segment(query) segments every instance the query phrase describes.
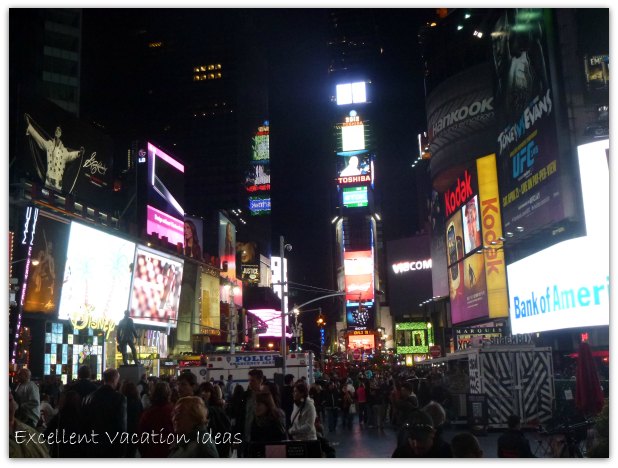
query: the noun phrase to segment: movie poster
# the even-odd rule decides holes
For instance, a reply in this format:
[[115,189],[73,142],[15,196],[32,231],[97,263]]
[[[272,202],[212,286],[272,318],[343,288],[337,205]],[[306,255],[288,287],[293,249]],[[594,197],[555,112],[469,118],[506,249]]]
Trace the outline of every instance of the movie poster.
[[34,312],[55,315],[58,310],[65,262],[67,255],[67,251],[70,228],[70,223],[53,218],[42,211],[39,211],[34,239],[30,269],[23,308],[24,312]]

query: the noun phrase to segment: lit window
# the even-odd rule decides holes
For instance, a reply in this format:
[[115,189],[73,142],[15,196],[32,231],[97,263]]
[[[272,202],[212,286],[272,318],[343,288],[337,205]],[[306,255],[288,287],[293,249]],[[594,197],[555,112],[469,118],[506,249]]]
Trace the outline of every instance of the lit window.
[[198,73],[200,71],[199,67],[195,67],[194,70],[194,72]]
[[206,67],[205,66],[201,66],[200,69],[200,71],[206,71]]
[[149,49],[150,48],[158,48],[162,46],[162,42],[152,42],[148,44]]
[[209,70],[214,70],[215,66],[214,68],[214,65],[210,64],[212,65],[208,65],[208,70],[211,71]]
[[209,79],[214,79],[215,77],[216,76],[212,73],[211,73],[208,75]]
[[221,64],[217,64],[217,69],[221,69],[222,68]]
[[217,78],[221,78],[221,76],[222,76],[220,72],[217,73]]

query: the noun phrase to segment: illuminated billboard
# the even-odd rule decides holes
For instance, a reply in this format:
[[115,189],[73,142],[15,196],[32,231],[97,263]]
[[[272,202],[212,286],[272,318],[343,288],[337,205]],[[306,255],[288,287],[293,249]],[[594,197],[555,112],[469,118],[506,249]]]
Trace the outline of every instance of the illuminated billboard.
[[[548,10],[523,8],[519,9],[505,9],[494,25],[492,34],[494,74],[497,78],[497,83],[494,101],[499,128],[497,137],[501,200],[504,230],[514,232],[519,227],[530,233],[563,220],[573,208],[568,208],[569,193],[565,192],[565,179],[570,178],[570,169],[562,165],[562,161],[556,121],[557,97],[551,86],[548,41],[547,36],[552,27],[546,21],[546,16],[553,14]],[[512,53],[512,43],[518,39],[522,32],[535,30],[535,39],[524,56]]]
[[502,244],[499,240],[502,236],[496,163],[495,154],[476,159],[475,165],[465,169],[463,174],[444,195],[446,214],[451,216],[446,221],[446,234],[447,260],[452,322],[456,324],[486,317],[496,318],[508,316],[504,256]]
[[184,255],[201,261],[203,260],[203,221],[201,218],[191,217],[184,217]]
[[351,110],[349,115],[341,126],[341,148],[343,152],[365,150],[365,126],[356,112]]
[[248,198],[250,214],[255,216],[264,215],[270,213],[271,209],[271,200],[270,196],[265,197],[263,196],[253,196]]
[[156,234],[160,237],[167,237],[170,243],[184,245],[184,165],[149,142],[147,146],[148,168],[148,188],[147,192],[146,227],[147,234]]
[[52,315],[57,314],[62,284],[62,280],[67,251],[70,228],[70,223],[54,217],[42,211],[38,211],[36,227],[32,249],[32,260],[30,264],[25,299],[23,306],[23,312],[37,312]]
[[348,330],[370,330],[375,329],[375,305],[373,301],[362,302],[362,307],[359,307],[359,302],[348,301],[346,304],[346,322]]
[[338,84],[336,87],[336,95],[337,105],[343,105],[361,103],[367,102],[366,89],[366,82],[356,82],[354,83]]
[[[257,336],[264,337],[277,337],[281,338],[281,311],[272,309],[248,309],[249,312],[257,317],[265,323],[267,327],[265,333],[261,333]],[[285,325],[287,330],[289,317],[285,316]],[[286,333],[286,337],[291,337],[292,333]]]
[[132,267],[136,247],[134,243],[81,224],[72,222],[70,230],[58,318],[62,320],[71,320],[75,323],[104,323],[115,326],[123,317],[129,302]]
[[366,251],[344,252],[344,272],[345,276],[346,300],[355,301],[372,301],[374,298],[374,288],[373,277],[374,269],[373,254],[371,250]]
[[252,140],[252,161],[268,162],[269,158],[269,122],[265,121],[263,126],[259,127],[257,132]]
[[362,351],[370,352],[374,350],[376,346],[375,339],[375,335],[372,333],[365,334],[349,334],[347,338],[348,338],[348,349],[354,350],[358,349]]
[[220,289],[219,278],[207,272],[202,272],[200,286],[201,291],[200,314],[200,333],[217,336],[221,335],[220,326]]
[[347,208],[358,207],[364,207],[368,206],[368,191],[367,187],[352,187],[348,188],[342,188],[342,198],[343,206]]
[[236,227],[226,216],[219,212],[218,238],[219,254],[222,265],[227,264],[227,271],[221,272],[221,276],[234,281],[236,280]]
[[134,265],[130,311],[135,323],[149,325],[176,328],[178,312],[183,272],[183,261],[179,259],[143,246],[137,246]]
[[256,164],[251,166],[246,175],[245,180],[245,187],[246,191],[252,193],[252,192],[269,191],[270,189],[270,173],[269,164]]
[[578,153],[582,194],[586,223],[586,235],[559,243],[507,266],[509,282],[509,302],[511,330],[513,334],[530,333],[559,329],[608,325],[610,308],[609,281],[609,164],[608,158],[609,140],[579,146]]

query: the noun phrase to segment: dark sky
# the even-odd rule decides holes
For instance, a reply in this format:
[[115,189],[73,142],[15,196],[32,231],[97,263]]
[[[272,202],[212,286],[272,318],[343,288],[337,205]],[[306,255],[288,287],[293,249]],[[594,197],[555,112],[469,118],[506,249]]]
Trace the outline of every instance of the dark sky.
[[[294,248],[287,256],[290,264],[289,281],[331,289],[336,289],[330,245],[334,233],[330,222],[334,211],[334,188],[335,164],[332,128],[328,119],[331,91],[327,76],[328,59],[326,45],[328,30],[328,11],[321,9],[267,9],[242,11],[244,15],[253,16],[253,21],[269,58],[269,113],[271,130],[272,210],[273,255],[278,253],[279,234]],[[411,163],[417,156],[416,134],[425,129],[425,120],[422,63],[417,43],[418,28],[434,11],[415,9],[384,9],[375,11],[379,34],[384,50],[381,67],[372,81],[380,98],[373,103],[382,132],[377,155],[377,191],[381,201],[385,241],[410,236],[418,229]],[[142,11],[105,9],[84,11],[82,114],[94,113],[108,122],[122,122],[123,108],[139,107],[138,97],[130,92],[132,81],[141,79],[126,72],[133,68],[124,36],[138,24],[163,24],[167,28],[182,28],[186,35],[196,30],[196,36],[204,28],[219,31],[224,37],[235,29],[229,25],[234,12],[224,9]],[[316,296],[299,292],[292,302],[300,303]],[[334,308],[333,302],[321,305]]]

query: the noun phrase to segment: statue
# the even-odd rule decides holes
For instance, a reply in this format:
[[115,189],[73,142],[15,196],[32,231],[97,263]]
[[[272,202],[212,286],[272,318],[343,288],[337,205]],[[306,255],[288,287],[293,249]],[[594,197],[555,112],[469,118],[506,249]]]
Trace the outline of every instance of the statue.
[[116,339],[117,339],[119,353],[121,352],[124,364],[129,366],[126,349],[127,345],[130,347],[135,365],[139,365],[139,362],[137,358],[137,353],[135,348],[134,339],[138,337],[133,321],[129,316],[129,311],[125,310],[123,319],[118,323]]

